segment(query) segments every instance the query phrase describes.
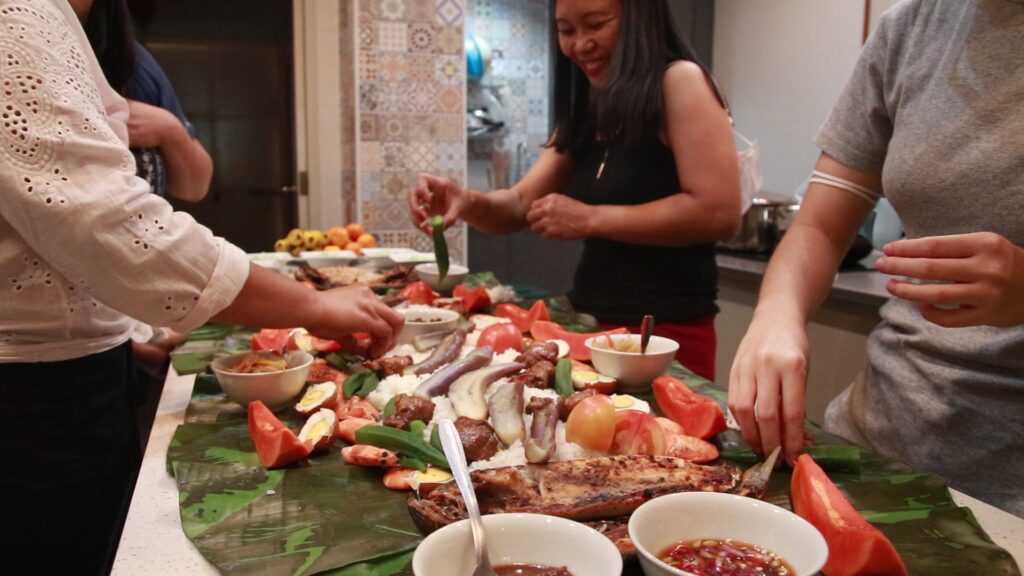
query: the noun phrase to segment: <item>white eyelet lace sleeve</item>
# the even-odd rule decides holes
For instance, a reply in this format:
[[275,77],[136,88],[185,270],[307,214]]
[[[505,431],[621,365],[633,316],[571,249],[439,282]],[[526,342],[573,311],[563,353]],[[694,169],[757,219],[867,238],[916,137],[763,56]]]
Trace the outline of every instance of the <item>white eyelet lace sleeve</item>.
[[199,326],[234,300],[248,276],[248,261],[244,253],[153,194],[146,183],[136,177],[134,161],[126,146],[127,104],[107,85],[78,23],[65,0],[0,0],[0,325],[0,361],[5,344],[36,343],[50,339],[77,340],[106,337],[128,325],[111,313],[115,310],[151,324],[185,330]]

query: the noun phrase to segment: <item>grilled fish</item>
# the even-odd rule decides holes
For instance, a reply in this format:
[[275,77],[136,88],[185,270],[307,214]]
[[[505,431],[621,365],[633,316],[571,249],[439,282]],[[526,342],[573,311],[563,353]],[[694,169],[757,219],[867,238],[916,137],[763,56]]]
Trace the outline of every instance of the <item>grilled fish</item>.
[[[689,491],[727,492],[756,497],[763,496],[778,451],[742,475],[739,469],[728,465],[706,466],[675,458],[660,456],[614,456],[543,464],[505,467],[471,472],[471,478],[483,513],[524,512],[547,514],[587,522],[610,537],[625,555],[633,552],[624,527],[630,513],[646,501],[665,494]],[[455,483],[448,483],[423,496],[411,496],[408,502],[410,513],[417,526],[426,533],[467,517],[464,504]]]

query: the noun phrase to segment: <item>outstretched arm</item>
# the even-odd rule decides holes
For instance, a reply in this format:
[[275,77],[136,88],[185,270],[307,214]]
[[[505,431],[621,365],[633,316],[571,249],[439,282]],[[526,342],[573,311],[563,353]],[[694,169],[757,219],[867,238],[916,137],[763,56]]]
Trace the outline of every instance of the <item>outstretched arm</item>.
[[[768,453],[782,444],[788,462],[792,464],[802,447],[805,391],[809,352],[806,325],[810,317],[826,298],[839,265],[856,235],[857,230],[874,205],[855,194],[819,183],[812,183],[797,215],[771,259],[762,286],[752,322],[738,349],[730,374],[729,391],[729,408],[741,428],[744,438],[756,449]],[[881,191],[880,176],[857,171],[823,154],[816,165],[817,170],[874,191]]]

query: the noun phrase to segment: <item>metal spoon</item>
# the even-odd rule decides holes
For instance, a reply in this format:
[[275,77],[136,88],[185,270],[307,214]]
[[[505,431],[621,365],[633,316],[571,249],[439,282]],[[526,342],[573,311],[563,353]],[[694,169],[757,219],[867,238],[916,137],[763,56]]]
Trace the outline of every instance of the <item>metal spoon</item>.
[[484,530],[481,515],[473,486],[469,476],[464,450],[457,431],[452,421],[443,419],[438,422],[440,439],[444,453],[449,463],[452,473],[463,498],[468,512],[474,547],[475,559],[475,567],[470,576],[496,576],[489,559],[484,538]]
[[640,344],[641,354],[645,354],[654,326],[654,319],[652,315],[645,315],[642,320],[641,327],[641,342]]

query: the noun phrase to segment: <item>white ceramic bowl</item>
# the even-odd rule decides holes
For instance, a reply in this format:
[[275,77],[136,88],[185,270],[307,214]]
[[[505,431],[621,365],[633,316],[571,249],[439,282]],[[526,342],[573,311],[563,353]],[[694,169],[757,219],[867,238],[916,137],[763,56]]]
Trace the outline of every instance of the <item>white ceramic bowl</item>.
[[449,295],[456,285],[460,284],[469,272],[467,267],[455,264],[450,264],[448,272],[443,282],[441,281],[438,267],[435,262],[417,264],[414,269],[420,279],[427,283],[431,288],[443,295]]
[[[262,400],[273,412],[288,405],[302,390],[311,367],[313,357],[304,351],[290,351],[284,355],[288,365],[286,370],[267,373],[240,373],[228,371],[249,353],[237,354],[216,359],[211,362],[211,367],[228,398],[244,407],[254,400]],[[272,353],[267,351],[249,352],[264,355]]]
[[[672,339],[651,335],[645,355],[638,352],[623,352],[603,347],[606,345],[605,336],[593,337],[586,340],[585,345],[590,351],[593,365],[600,373],[618,380],[617,390],[630,393],[641,392],[648,390],[653,379],[664,374],[679,348],[679,344]],[[641,336],[634,334],[619,334],[609,336],[616,345],[627,342],[635,343],[638,350]],[[600,345],[594,342],[597,338],[601,340]]]
[[301,252],[299,258],[314,268],[319,268],[333,266],[346,266],[357,257],[355,252],[348,250],[330,250],[328,251],[307,251]]
[[[525,513],[484,515],[483,519],[488,551],[492,565],[523,563],[567,568],[574,576],[620,576],[622,569],[621,557],[615,545],[606,537],[584,524],[558,517]],[[420,543],[413,556],[413,571],[416,576],[446,576],[470,574],[474,559],[471,533],[468,520],[462,520],[440,529],[430,535]]]
[[397,338],[397,343],[402,344],[411,342],[418,335],[444,330],[451,330],[455,328],[460,317],[459,313],[450,310],[421,305],[411,305],[407,307],[397,309],[405,318],[405,323]]
[[687,492],[667,495],[655,498],[640,506],[631,516],[628,527],[630,537],[637,549],[645,576],[685,576],[686,572],[670,567],[656,557],[675,544],[696,539],[731,539],[765,548],[777,554],[791,565],[797,576],[816,575],[827,559],[828,549],[825,540],[815,527],[792,512],[766,502],[737,495],[707,492]]

